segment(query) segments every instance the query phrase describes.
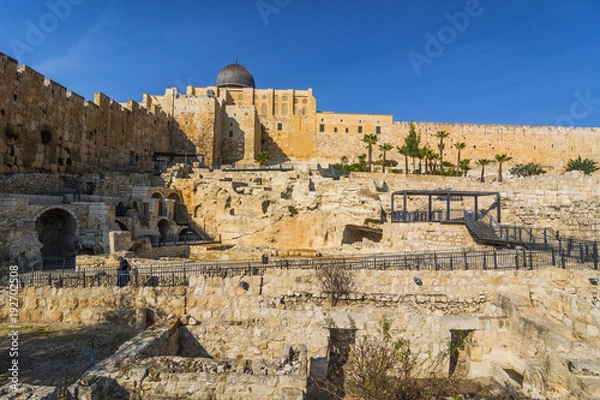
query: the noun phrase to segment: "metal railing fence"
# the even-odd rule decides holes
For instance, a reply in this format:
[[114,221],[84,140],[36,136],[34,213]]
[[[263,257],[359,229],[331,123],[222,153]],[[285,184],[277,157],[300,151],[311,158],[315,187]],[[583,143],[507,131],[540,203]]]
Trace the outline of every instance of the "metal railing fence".
[[[189,286],[189,278],[193,276],[220,277],[263,275],[270,269],[320,269],[332,265],[338,265],[351,270],[365,269],[378,270],[408,270],[415,271],[424,270],[437,271],[464,270],[531,270],[553,266],[565,269],[598,269],[597,259],[578,252],[569,253],[551,248],[550,251],[520,248],[500,250],[468,250],[448,252],[441,252],[378,254],[365,256],[308,258],[278,258],[233,262],[191,262],[160,264],[143,264],[134,266],[130,274],[127,285],[140,286]],[[95,267],[78,265],[76,269],[66,269],[31,271],[21,271],[19,275],[20,287],[35,286],[70,287],[116,286],[118,282],[116,266],[106,267]]]

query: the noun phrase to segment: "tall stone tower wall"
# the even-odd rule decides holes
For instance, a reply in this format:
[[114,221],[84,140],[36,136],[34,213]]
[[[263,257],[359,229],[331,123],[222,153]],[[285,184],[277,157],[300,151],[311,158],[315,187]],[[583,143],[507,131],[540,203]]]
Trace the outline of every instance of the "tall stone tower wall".
[[88,101],[26,66],[19,66],[16,60],[0,53],[0,173],[41,171],[79,173],[101,170],[116,171],[149,172],[152,167],[152,156],[154,151],[168,151],[172,140],[170,118],[156,107],[147,108],[130,100],[125,107],[101,93],[95,93],[93,102]]

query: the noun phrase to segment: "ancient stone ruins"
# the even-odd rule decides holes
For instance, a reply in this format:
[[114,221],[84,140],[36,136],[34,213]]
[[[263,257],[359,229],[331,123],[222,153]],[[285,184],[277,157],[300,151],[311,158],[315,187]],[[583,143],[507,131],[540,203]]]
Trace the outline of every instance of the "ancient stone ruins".
[[[598,288],[598,240],[600,236],[600,173],[565,172],[566,162],[577,157],[600,160],[600,129],[424,123],[413,123],[423,145],[439,150],[444,160],[493,158],[497,154],[509,154],[500,180],[501,165],[482,166],[451,175],[420,174],[419,161],[398,153],[411,127],[408,122],[394,122],[391,115],[346,114],[317,111],[312,90],[255,89],[252,74],[238,63],[225,67],[210,88],[187,87],[186,95],[169,88],[163,96],[144,94],[142,102],[117,103],[99,92],[92,103],[0,53],[0,258],[18,267],[19,325],[90,326],[101,324],[131,324],[140,333],[66,388],[26,385],[17,390],[0,388],[2,398],[157,399],[320,399],[312,389],[317,382],[338,382],[353,345],[365,337],[377,337],[387,323],[395,336],[408,340],[418,376],[453,377],[506,384],[533,399],[600,399],[600,300]],[[372,172],[345,172],[328,164],[364,163],[366,154],[379,162]],[[547,173],[525,178],[509,173],[510,167],[531,162],[541,165]],[[133,267],[123,288],[116,284],[117,255],[125,257]],[[2,289],[0,319],[9,324],[9,287]],[[386,157],[398,163],[384,171]],[[337,395],[345,392],[343,373]],[[378,143],[368,146],[364,135]]]

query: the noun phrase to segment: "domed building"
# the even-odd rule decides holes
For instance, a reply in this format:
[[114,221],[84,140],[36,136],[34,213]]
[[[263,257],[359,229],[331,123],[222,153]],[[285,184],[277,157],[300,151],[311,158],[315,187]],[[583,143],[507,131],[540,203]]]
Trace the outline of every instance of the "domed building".
[[215,85],[206,87],[188,86],[185,95],[174,89],[168,88],[164,95],[146,95],[146,108],[156,104],[165,112],[172,115],[184,139],[175,146],[179,148],[193,147],[193,152],[203,154],[206,164],[213,166],[233,165],[237,167],[256,166],[255,155],[263,151],[269,152],[274,162],[326,160],[333,162],[343,155],[359,154],[363,151],[361,138],[366,134],[380,134],[389,139],[399,136],[402,127],[394,124],[393,115],[339,113],[317,111],[317,103],[311,88],[302,90],[292,89],[256,88],[254,74],[236,61],[219,70]]
[[247,68],[240,64],[236,60],[236,64],[229,64],[222,69],[218,75],[216,83],[218,88],[255,88],[255,84],[254,77]]

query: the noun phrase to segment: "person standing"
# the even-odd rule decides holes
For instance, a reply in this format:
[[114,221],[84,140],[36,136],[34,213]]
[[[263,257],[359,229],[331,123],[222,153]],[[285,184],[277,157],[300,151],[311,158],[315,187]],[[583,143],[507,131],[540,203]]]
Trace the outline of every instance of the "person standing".
[[117,284],[120,288],[126,286],[130,279],[130,272],[131,267],[127,260],[121,256],[117,258],[119,261],[119,265],[117,269]]

